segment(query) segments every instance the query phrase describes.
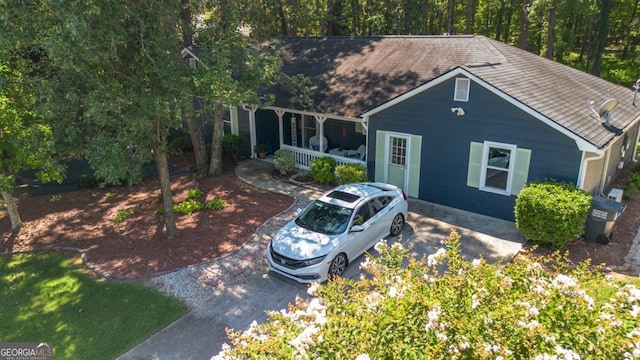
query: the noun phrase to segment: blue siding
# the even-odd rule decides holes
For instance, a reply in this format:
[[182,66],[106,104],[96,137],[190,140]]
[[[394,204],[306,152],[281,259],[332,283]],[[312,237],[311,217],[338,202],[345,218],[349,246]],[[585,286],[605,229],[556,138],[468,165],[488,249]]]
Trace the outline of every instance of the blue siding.
[[260,110],[262,109],[256,111],[256,143],[267,142],[272,149],[272,152],[278,149],[280,145],[278,117],[275,112],[268,110]]
[[[455,79],[451,79],[371,117],[369,127],[369,138],[370,150],[376,147],[374,134],[379,130],[422,135],[421,164],[419,198],[425,200],[474,212],[509,220],[514,218],[513,209],[516,197],[493,194],[466,185],[470,142],[490,141],[514,144],[521,148],[532,149],[528,180],[550,178],[575,183],[578,177],[581,155],[574,141],[510,104],[472,81],[470,89],[469,102],[453,102]],[[451,107],[462,107],[467,114],[459,117],[451,112]],[[368,161],[370,175],[374,174],[374,162]]]

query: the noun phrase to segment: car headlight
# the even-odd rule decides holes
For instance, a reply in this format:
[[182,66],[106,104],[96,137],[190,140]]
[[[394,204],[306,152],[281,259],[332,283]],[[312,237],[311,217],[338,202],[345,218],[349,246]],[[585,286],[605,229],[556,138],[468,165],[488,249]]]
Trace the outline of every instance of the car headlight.
[[302,266],[307,267],[305,266],[310,266],[315,265],[322,262],[326,257],[326,256],[327,255],[323,256],[306,260],[300,262]]

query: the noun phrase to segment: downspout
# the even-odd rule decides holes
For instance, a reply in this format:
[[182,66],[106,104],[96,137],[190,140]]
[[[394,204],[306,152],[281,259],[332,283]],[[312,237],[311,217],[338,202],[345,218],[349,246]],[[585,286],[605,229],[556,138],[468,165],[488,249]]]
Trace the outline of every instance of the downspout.
[[603,158],[605,154],[605,151],[600,154],[595,156],[589,157],[583,159],[583,165],[581,166],[580,173],[577,186],[578,188],[584,190],[584,182],[586,174],[588,167],[588,163],[595,160],[599,160]]
[[638,124],[637,132],[635,141],[633,144],[634,148],[633,149],[633,160],[634,162],[638,162],[638,160],[636,156],[637,154],[637,148],[638,144],[640,141],[640,124]]
[[603,167],[600,183],[599,192],[599,196],[605,197],[604,192],[603,194],[607,174],[609,161],[610,159],[611,147],[608,147],[610,148],[606,150],[606,155]]

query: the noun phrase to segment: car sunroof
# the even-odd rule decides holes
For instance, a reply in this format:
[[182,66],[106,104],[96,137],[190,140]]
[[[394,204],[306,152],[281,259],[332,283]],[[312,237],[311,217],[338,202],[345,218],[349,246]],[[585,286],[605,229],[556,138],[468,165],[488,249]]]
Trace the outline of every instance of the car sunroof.
[[341,191],[334,191],[326,195],[329,197],[340,200],[350,203],[352,203],[360,198],[359,196]]

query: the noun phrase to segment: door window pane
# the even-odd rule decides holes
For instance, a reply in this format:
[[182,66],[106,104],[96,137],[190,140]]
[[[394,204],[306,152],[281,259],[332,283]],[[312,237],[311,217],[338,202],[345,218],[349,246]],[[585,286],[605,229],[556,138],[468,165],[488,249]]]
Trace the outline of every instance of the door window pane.
[[404,138],[391,137],[391,164],[406,166],[406,155],[407,148],[406,150],[407,142]]

